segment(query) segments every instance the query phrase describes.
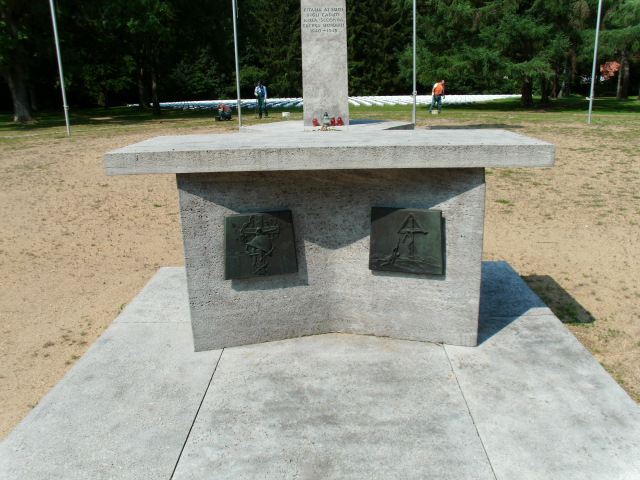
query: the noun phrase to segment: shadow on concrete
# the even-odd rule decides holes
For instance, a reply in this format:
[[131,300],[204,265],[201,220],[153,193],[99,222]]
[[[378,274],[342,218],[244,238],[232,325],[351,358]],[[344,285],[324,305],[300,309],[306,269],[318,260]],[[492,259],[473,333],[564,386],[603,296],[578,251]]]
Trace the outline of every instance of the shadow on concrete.
[[437,130],[441,129],[443,130],[462,129],[520,129],[525,127],[520,125],[502,124],[475,124],[473,125],[441,125],[427,126],[423,128],[428,129]]
[[[180,195],[187,195],[193,205],[182,216],[189,215],[197,219],[218,209],[221,215],[234,214],[249,214],[286,209],[293,211],[296,245],[311,243],[330,250],[337,250],[355,243],[369,236],[371,206],[417,209],[432,209],[484,185],[483,168],[444,169],[386,169],[382,170],[362,169],[326,170],[274,172],[227,172],[211,174],[181,174],[177,176]],[[203,235],[211,235],[208,231],[203,231]]]
[[385,122],[388,120],[380,119],[350,119],[349,124],[352,125],[373,124]]
[[551,314],[543,301],[529,287],[509,264],[503,261],[496,262],[483,262],[482,269],[482,274],[478,339],[478,345],[482,343],[495,335],[514,321],[534,309],[539,309],[539,314]]
[[564,323],[574,323],[587,324],[595,322],[593,315],[587,310],[560,285],[551,276],[545,275],[531,275],[521,277],[527,284],[547,305],[560,320]]

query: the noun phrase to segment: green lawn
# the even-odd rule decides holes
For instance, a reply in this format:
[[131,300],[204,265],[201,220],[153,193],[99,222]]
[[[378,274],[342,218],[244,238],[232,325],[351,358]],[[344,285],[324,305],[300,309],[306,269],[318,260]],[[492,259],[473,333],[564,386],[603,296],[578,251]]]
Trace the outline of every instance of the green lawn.
[[[484,123],[503,122],[511,116],[515,118],[525,115],[529,121],[538,121],[561,122],[569,119],[575,121],[580,115],[587,121],[589,102],[583,97],[573,96],[569,98],[556,100],[542,106],[536,98],[534,107],[528,108],[520,107],[518,98],[479,103],[467,104],[444,105],[443,110],[447,116],[461,119],[482,117]],[[160,123],[176,124],[177,127],[200,126],[214,121],[215,112],[211,110],[199,110],[189,111],[164,109],[161,116],[155,116],[148,110],[141,110],[136,107],[119,107],[70,110],[71,134],[105,128],[124,128],[140,126],[148,126]],[[12,112],[0,112],[0,137],[18,135],[49,134],[66,134],[65,119],[62,111],[47,111],[38,113],[34,124],[22,124],[12,123]],[[599,98],[593,101],[593,115],[592,122],[604,122],[621,121],[621,116],[640,114],[640,103],[635,96],[627,101],[617,101],[613,98]],[[411,121],[412,110],[410,106],[350,106],[350,118],[381,118],[392,120]],[[254,110],[243,109],[243,123],[249,125],[255,123]],[[302,108],[287,108],[291,113],[291,119],[302,119]],[[271,121],[283,120],[280,114],[282,109],[272,109]],[[427,106],[418,106],[417,115],[424,115],[427,110]]]

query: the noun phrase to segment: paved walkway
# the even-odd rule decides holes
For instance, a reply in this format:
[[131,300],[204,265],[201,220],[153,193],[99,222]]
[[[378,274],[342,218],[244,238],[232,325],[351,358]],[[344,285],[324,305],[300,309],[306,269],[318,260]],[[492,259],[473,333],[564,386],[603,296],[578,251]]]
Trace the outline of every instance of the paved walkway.
[[481,344],[474,348],[339,334],[332,334],[198,353],[193,353],[184,268],[163,268],[56,387],[0,446],[0,479],[9,479],[334,479],[640,479],[640,409],[505,262],[484,263],[481,308]]
[[[351,121],[348,126],[342,126],[328,127],[330,130],[356,132],[369,132],[374,131],[378,132],[388,130],[414,130],[414,124],[409,122],[392,121],[384,120],[376,120],[356,119]],[[307,126],[305,127],[302,120],[288,120],[290,121],[271,122],[241,127],[241,133],[265,133],[269,134],[290,133],[316,131],[320,131],[322,127]]]

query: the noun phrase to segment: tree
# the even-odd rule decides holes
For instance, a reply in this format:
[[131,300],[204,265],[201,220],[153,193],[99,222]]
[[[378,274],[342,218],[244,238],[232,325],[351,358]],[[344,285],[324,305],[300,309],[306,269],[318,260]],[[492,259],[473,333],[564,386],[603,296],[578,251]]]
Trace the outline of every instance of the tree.
[[77,1],[75,16],[82,24],[83,31],[77,36],[84,39],[83,43],[77,43],[75,47],[81,51],[80,56],[85,59],[85,63],[93,66],[91,70],[84,69],[83,75],[87,87],[94,92],[101,91],[107,94],[111,91],[124,89],[131,85],[134,76],[138,85],[139,101],[140,107],[148,107],[150,90],[154,114],[160,114],[158,87],[159,67],[166,51],[170,48],[175,38],[174,8],[170,0],[111,0],[107,2],[89,0],[85,2]]
[[518,81],[521,87],[521,106],[528,107],[533,105],[533,83],[536,76],[543,80],[543,85],[554,76],[553,62],[564,52],[569,50],[569,42],[566,34],[552,21],[558,17],[544,2],[536,0],[493,0],[483,7],[485,22],[480,34],[483,44],[495,53],[500,72]]
[[411,41],[411,9],[407,3],[394,0],[381,0],[375,3],[361,0],[346,0],[347,20],[349,84],[349,90],[362,95],[372,95],[406,93],[411,90],[411,82],[402,76],[398,56]]
[[[259,79],[269,86],[270,95],[275,95],[283,97],[302,96],[302,67],[301,34],[300,0],[280,0],[276,2],[269,0],[254,0],[250,3],[251,13],[247,14],[240,28],[249,28],[249,32],[243,33],[244,53],[242,61],[244,65],[241,69],[249,75],[243,75],[244,83],[253,88]],[[252,30],[256,32],[257,36],[250,35]]]
[[[523,106],[532,106],[534,88],[538,88],[544,102],[559,94],[561,77],[566,77],[565,84],[569,84],[575,68],[576,50],[581,39],[577,32],[581,23],[590,12],[585,7],[587,0],[559,0],[552,2],[536,0],[423,0],[418,5],[418,77],[421,84],[429,86],[442,77],[447,80],[448,90],[463,93],[495,92],[510,93],[515,89],[520,89]],[[402,70],[405,76],[409,73],[410,46],[401,57]]]
[[203,47],[193,52],[186,52],[172,70],[169,79],[177,92],[180,92],[181,98],[202,99],[220,98],[223,94],[225,85],[229,83],[231,79],[231,72],[221,66],[209,47]]
[[43,19],[49,18],[46,2],[26,2],[22,0],[0,0],[0,73],[7,83],[10,90],[13,104],[15,122],[28,122],[33,120],[29,80],[33,53],[37,51],[36,44],[45,31],[48,35],[52,27],[46,28]]
[[605,13],[603,21],[604,28],[601,34],[601,53],[612,56],[619,60],[621,67],[619,73],[616,99],[628,99],[630,83],[630,64],[632,60],[640,61],[640,0],[622,0]]
[[153,106],[153,113],[158,116],[161,112],[158,92],[159,70],[163,50],[174,38],[173,10],[171,5],[168,1],[160,0],[139,0],[128,2],[129,10],[126,19],[126,29],[129,45],[133,50],[133,56],[137,61],[139,76],[139,84],[145,84],[144,73],[148,69],[151,82],[151,98]]
[[[173,12],[173,41],[163,49],[163,69],[166,79],[163,83],[167,87],[171,87],[171,91],[162,88],[163,93],[176,99],[193,98],[220,98],[228,95],[231,85],[235,85],[233,73],[235,69],[233,41],[232,5],[230,0],[209,0],[205,2],[195,2],[191,0],[171,0]],[[243,3],[242,16],[246,14],[250,6]]]
[[132,89],[134,84],[135,66],[134,59],[123,47],[124,30],[116,28],[117,23],[108,17],[107,3],[100,0],[66,0],[59,16],[60,31],[64,33],[67,43],[74,46],[64,51],[65,75],[70,77],[71,91],[76,93],[86,102],[87,97],[94,103],[107,107],[113,102],[113,97]]
[[[505,77],[500,59],[495,50],[485,43],[480,36],[482,29],[486,23],[484,16],[494,14],[481,9],[483,2],[479,0],[423,0],[418,3],[418,47],[417,78],[430,94],[432,84],[441,79],[447,80],[447,91],[459,93],[477,93],[485,91],[498,92],[512,92],[512,80]],[[400,59],[402,75],[409,79],[412,69],[412,52],[411,43],[407,41],[405,50]],[[412,3],[404,0],[406,5]]]

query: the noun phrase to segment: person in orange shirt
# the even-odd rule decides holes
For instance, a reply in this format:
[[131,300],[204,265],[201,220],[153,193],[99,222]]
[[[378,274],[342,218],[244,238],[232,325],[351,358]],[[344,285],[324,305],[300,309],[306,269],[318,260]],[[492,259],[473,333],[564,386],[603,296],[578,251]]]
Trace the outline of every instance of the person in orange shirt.
[[433,85],[432,92],[432,100],[429,112],[432,112],[434,107],[437,103],[437,109],[439,114],[441,111],[442,101],[445,97],[445,80],[441,80],[441,81]]

